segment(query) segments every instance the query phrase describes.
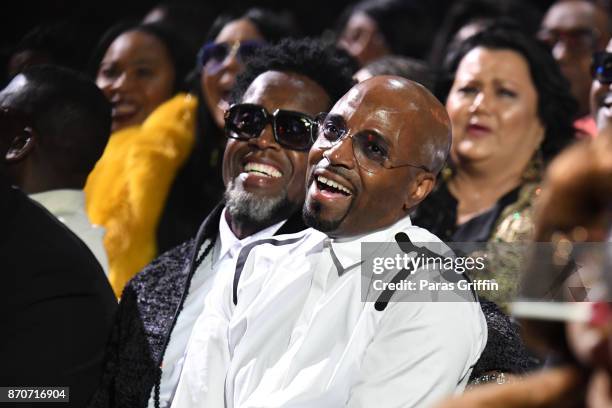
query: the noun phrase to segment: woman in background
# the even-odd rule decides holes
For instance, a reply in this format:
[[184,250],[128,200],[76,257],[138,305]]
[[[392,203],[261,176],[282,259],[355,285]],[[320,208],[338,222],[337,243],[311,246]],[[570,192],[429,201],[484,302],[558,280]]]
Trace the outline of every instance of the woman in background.
[[190,67],[190,58],[183,50],[182,44],[166,27],[156,24],[131,25],[122,24],[110,29],[101,41],[93,57],[93,65],[97,84],[112,104],[112,135],[104,152],[88,179],[85,189],[87,210],[93,223],[104,226],[106,230],[104,241],[109,260],[109,279],[116,295],[120,296],[123,287],[129,278],[153,258],[156,253],[154,238],[156,225],[171,184],[178,170],[191,151],[194,141],[193,131],[196,99],[185,92],[184,79]]
[[500,309],[512,296],[518,285],[518,268],[521,262],[520,253],[516,248],[498,244],[524,241],[533,238],[532,205],[539,191],[539,185],[544,167],[573,137],[572,118],[577,105],[570,94],[569,87],[546,48],[513,27],[499,24],[487,27],[481,32],[469,38],[462,44],[450,70],[455,75],[446,103],[453,129],[453,142],[450,154],[451,163],[443,172],[437,187],[417,209],[413,222],[417,225],[426,228],[446,242],[481,242],[488,255],[488,268],[478,274],[470,273],[471,279],[495,279],[499,285],[499,291],[481,292],[481,305],[488,320],[489,334],[487,345],[474,371],[476,384],[491,381],[504,382],[504,373],[521,374],[533,368],[536,361],[529,357],[523,346],[510,349],[507,344],[516,344],[519,329],[512,324],[512,330],[506,330],[508,319]]

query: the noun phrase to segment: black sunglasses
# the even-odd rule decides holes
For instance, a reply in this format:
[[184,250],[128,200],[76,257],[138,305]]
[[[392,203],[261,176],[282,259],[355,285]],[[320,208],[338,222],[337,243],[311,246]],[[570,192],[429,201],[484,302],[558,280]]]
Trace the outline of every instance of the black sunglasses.
[[235,55],[243,63],[246,61],[244,60],[254,54],[256,50],[265,44],[263,41],[250,40],[248,41],[238,41],[230,43],[225,42],[219,43],[210,42],[205,44],[198,52],[198,62],[201,70],[206,66],[207,70],[214,72],[218,71],[221,67],[226,59],[229,55]]
[[316,125],[314,120],[306,114],[298,112],[277,109],[272,115],[264,107],[254,104],[237,104],[230,107],[225,114],[225,132],[227,137],[245,141],[259,137],[261,133],[268,124],[272,124],[273,133],[276,142],[283,147],[293,150],[304,151],[309,150],[313,143]]
[[612,53],[603,51],[593,53],[592,72],[592,77],[602,83],[608,84],[612,83]]

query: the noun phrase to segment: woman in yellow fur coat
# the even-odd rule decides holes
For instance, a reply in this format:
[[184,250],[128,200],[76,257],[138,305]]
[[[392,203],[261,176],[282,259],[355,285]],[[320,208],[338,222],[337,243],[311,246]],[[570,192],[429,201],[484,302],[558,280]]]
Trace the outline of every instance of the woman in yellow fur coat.
[[109,279],[118,297],[126,282],[157,254],[155,234],[159,218],[165,204],[168,193],[177,173],[191,153],[194,144],[195,116],[197,101],[195,97],[179,92],[190,66],[190,59],[180,43],[167,28],[154,24],[135,25],[120,25],[110,30],[101,41],[98,54],[93,56],[97,64],[96,82],[112,104],[112,135],[103,155],[90,175],[85,188],[88,213],[93,223],[104,226],[106,230],[104,242],[109,259]]

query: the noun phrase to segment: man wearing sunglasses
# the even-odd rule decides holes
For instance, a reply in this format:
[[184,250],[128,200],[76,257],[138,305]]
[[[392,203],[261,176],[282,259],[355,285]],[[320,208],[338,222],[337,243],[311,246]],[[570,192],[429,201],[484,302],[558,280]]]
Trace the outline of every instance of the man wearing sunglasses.
[[591,113],[595,121],[598,133],[604,130],[612,130],[612,41],[610,41],[605,51],[601,51],[593,53],[592,68],[592,75],[593,81],[591,87],[590,99],[591,109]]
[[193,330],[172,408],[211,407],[401,407],[430,406],[433,401],[464,388],[472,368],[486,343],[486,322],[473,294],[454,303],[436,302],[362,301],[365,270],[362,243],[441,242],[434,235],[410,223],[409,212],[429,194],[450,149],[450,121],[444,108],[426,88],[400,77],[379,76],[356,85],[336,103],[329,114],[320,115],[317,138],[308,156],[307,189],[303,213],[308,229],[299,233],[261,241],[242,250],[234,269],[221,271]]
[[238,79],[232,98],[236,102],[225,112],[225,129],[228,139],[223,159],[223,179],[226,186],[225,198],[206,218],[196,238],[161,256],[128,283],[123,293],[103,383],[90,406],[135,407],[169,407],[184,363],[184,354],[193,325],[204,306],[204,301],[219,270],[230,269],[242,247],[256,240],[268,238],[276,234],[297,232],[305,228],[301,218],[301,208],[304,200],[307,156],[315,135],[315,115],[327,109],[350,88],[355,64],[344,55],[315,41],[283,41],[279,45],[261,47]]

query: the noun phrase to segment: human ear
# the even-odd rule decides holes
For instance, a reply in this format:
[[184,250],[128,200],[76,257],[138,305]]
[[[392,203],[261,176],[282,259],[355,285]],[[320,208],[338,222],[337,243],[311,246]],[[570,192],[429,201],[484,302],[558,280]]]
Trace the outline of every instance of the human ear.
[[421,171],[415,178],[413,182],[413,186],[406,198],[404,202],[403,207],[404,211],[408,212],[409,211],[426,198],[433,189],[435,185],[436,177],[432,173],[425,171]]
[[9,163],[14,163],[18,162],[22,160],[31,152],[35,145],[36,141],[35,133],[33,129],[29,127],[25,127],[12,139],[10,146],[5,156],[5,160]]

